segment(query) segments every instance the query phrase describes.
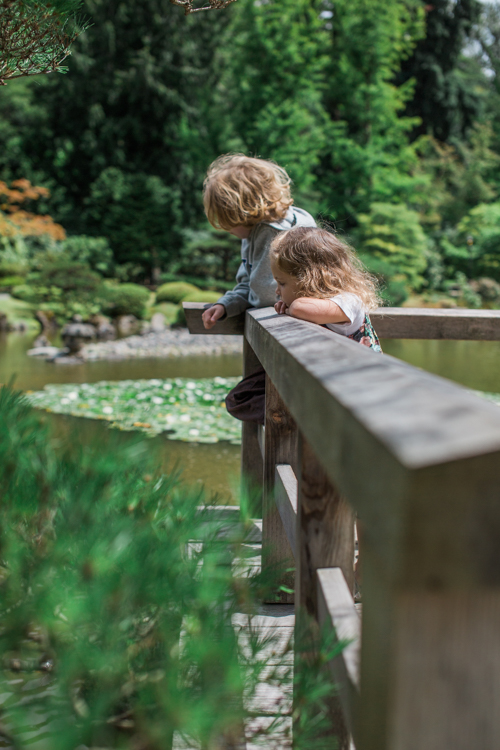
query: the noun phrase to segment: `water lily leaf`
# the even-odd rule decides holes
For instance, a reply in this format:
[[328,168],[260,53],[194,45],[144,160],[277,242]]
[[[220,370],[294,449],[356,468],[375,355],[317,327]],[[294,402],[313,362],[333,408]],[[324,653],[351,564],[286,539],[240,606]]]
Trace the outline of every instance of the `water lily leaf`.
[[195,380],[178,378],[166,380],[157,379],[137,381],[104,381],[92,384],[46,385],[43,391],[25,394],[32,405],[50,412],[109,421],[111,426],[123,430],[138,430],[150,435],[164,434],[168,439],[192,442],[215,443],[223,440],[238,445],[241,441],[241,423],[229,416],[225,409],[224,400],[227,393],[236,383],[238,378],[216,378]]

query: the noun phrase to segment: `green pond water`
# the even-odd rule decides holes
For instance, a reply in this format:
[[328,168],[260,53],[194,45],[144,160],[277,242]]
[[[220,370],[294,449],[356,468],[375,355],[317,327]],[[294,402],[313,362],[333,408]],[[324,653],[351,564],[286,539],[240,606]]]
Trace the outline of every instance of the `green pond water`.
[[[242,371],[241,357],[232,355],[215,357],[203,356],[166,359],[143,359],[93,362],[75,365],[56,365],[41,359],[27,356],[26,352],[31,346],[34,337],[28,334],[0,334],[0,383],[6,383],[15,376],[15,385],[18,389],[39,391],[47,384],[76,383],[107,381],[174,378],[226,377],[240,376]],[[239,483],[240,461],[240,447],[226,443],[202,444],[169,441],[160,436],[149,439],[152,449],[158,448],[164,470],[180,465],[185,480],[189,483],[204,486],[210,496],[216,496],[215,501],[231,505],[235,500],[235,492]],[[53,414],[44,414],[44,418],[50,422],[57,437],[62,437],[71,443],[84,445],[90,443],[96,435],[106,434],[107,426],[100,421]],[[120,440],[131,440],[130,433],[120,433]]]

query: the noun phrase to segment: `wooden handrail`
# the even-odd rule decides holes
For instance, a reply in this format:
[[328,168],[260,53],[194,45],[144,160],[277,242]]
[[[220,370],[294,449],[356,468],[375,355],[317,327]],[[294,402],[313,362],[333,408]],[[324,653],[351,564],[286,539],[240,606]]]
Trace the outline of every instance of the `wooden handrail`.
[[[440,309],[418,308],[388,308],[380,308],[371,313],[372,322],[380,338],[439,339],[462,340],[500,340],[500,310]],[[244,314],[220,321],[209,331],[205,330],[202,323],[200,312],[210,305],[202,303],[183,303],[190,333],[203,334],[209,333],[223,335],[244,333]]]
[[[352,658],[358,653],[356,644],[336,666],[347,724],[355,738],[357,750],[491,750],[500,746],[500,716],[491,707],[500,686],[500,627],[500,409],[460,387],[386,355],[382,356],[356,343],[313,324],[278,315],[270,308],[246,311],[245,350],[264,367],[269,382],[265,439],[263,540],[279,560],[294,555],[296,568],[295,603],[319,620],[330,622],[342,638],[340,623],[346,622],[357,640],[353,603],[347,606],[346,591],[352,590],[353,523],[351,505],[362,519],[363,617],[360,671],[356,672]],[[499,316],[484,311],[462,311],[453,319],[493,321]],[[294,476],[298,487],[295,535],[290,527],[295,511],[293,500]],[[436,311],[435,331],[440,321],[454,311]]]

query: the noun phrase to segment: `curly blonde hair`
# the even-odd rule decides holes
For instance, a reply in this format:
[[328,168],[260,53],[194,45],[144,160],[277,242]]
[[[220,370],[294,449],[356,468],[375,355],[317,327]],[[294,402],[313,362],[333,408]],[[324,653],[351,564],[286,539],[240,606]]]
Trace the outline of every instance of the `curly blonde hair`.
[[286,171],[273,162],[257,158],[248,157],[242,154],[227,154],[221,156],[212,163],[208,170],[204,183],[204,192],[203,196],[205,212],[209,221],[214,227],[229,230],[237,226],[251,227],[262,221],[278,221],[284,217],[293,202],[290,190],[291,181]]
[[336,235],[324,229],[298,227],[279,233],[270,245],[271,263],[283,272],[293,277],[299,282],[300,296],[326,299],[336,294],[347,292],[356,294],[362,301],[367,311],[376,308],[379,303],[376,279],[370,275],[352,249]]

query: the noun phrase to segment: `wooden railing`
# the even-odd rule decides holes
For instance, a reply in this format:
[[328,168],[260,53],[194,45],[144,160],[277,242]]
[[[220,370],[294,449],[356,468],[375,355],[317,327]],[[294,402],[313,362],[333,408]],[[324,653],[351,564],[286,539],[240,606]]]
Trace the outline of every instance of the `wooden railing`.
[[[266,371],[266,420],[261,452],[257,425],[243,425],[243,470],[263,485],[263,556],[282,564],[294,559],[295,583],[285,576],[283,582],[294,589],[297,611],[307,611],[319,623],[327,623],[349,644],[331,666],[340,694],[343,719],[336,728],[343,748],[348,748],[351,735],[358,750],[497,750],[500,746],[500,715],[496,702],[500,689],[500,409],[460,387],[387,356],[382,356],[316,325],[275,314],[272,308],[247,311],[245,319],[221,321],[210,333],[244,333],[244,361],[247,374],[260,363]],[[383,309],[371,316],[381,337],[442,338],[500,340],[500,312],[461,310],[415,310]],[[363,577],[362,626],[352,598],[355,514],[360,531]],[[201,305],[184,304],[190,331],[201,332]]]

